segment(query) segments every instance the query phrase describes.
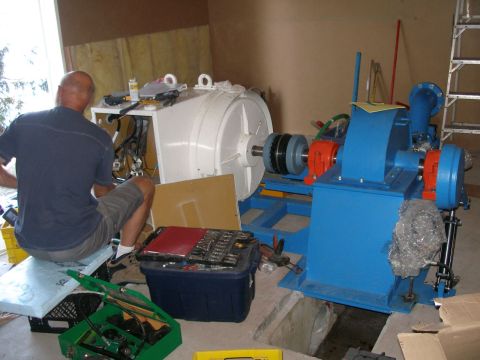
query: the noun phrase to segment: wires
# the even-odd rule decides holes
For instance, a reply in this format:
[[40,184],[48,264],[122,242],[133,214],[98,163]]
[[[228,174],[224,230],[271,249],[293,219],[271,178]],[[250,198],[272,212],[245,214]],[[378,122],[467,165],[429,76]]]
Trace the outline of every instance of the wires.
[[85,294],[83,293],[79,293],[78,301],[76,297],[77,305],[77,307],[84,320],[85,320],[93,332],[95,332],[105,345],[110,346],[111,344],[110,342],[93,323],[85,313],[83,307],[86,304],[88,304],[88,301],[84,301],[85,299]]
[[[112,177],[118,182],[122,182],[133,176],[142,175],[145,167],[144,163],[147,146],[147,136],[149,124],[149,118],[141,116],[132,116],[128,118],[132,121],[126,131],[126,135],[124,139],[119,145],[114,148],[115,157],[112,170]],[[119,132],[121,128],[120,123],[121,116],[118,120],[117,131]],[[125,170],[123,176],[120,176],[120,170]]]
[[[350,116],[347,114],[342,113],[334,116],[327,121],[320,129],[315,137],[315,141],[319,139],[325,134],[332,124],[340,120],[345,119],[348,126],[349,119],[350,121]],[[339,134],[336,134],[337,138]]]
[[134,355],[133,353],[133,358],[135,358],[140,352],[144,346],[146,342],[147,338],[147,336],[144,324],[143,324],[135,313],[127,308],[121,305],[115,300],[111,297],[110,296],[109,300],[111,303],[116,305],[123,311],[129,315],[136,321],[140,328],[142,333],[142,341],[139,346],[138,346],[136,351]]
[[[89,302],[84,301],[85,297],[84,293],[80,293],[80,296],[77,301],[77,307],[80,313],[90,328],[106,346],[107,348],[101,348],[97,346],[92,346],[91,344],[83,343],[80,345],[86,348],[97,353],[108,356],[115,359],[135,359],[144,347],[147,340],[147,335],[144,324],[134,312],[120,304],[117,300],[110,296],[108,301],[113,305],[116,305],[120,310],[128,314],[137,324],[141,332],[140,344],[136,348],[135,353],[130,356],[129,351],[130,353],[129,347],[119,346],[117,353],[113,353],[107,349],[115,343],[115,338],[111,341],[105,336],[106,332],[102,333],[101,331],[84,312],[83,305]],[[126,343],[122,345],[127,346]]]

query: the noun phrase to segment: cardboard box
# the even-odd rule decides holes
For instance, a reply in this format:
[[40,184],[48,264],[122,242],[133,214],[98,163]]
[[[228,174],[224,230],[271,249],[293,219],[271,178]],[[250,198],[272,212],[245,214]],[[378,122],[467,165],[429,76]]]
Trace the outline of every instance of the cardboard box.
[[436,324],[420,324],[411,329],[417,333],[406,333],[398,334],[398,338],[400,343],[405,360],[469,360],[480,359],[480,293],[450,297],[448,298],[435,299],[436,303],[441,304],[439,314],[442,321]]

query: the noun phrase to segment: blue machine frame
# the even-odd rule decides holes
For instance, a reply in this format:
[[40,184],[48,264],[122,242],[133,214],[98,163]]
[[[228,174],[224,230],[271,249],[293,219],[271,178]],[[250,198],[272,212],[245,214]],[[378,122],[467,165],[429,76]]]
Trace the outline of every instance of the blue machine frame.
[[[253,232],[256,238],[270,245],[275,234],[281,239],[286,239],[284,251],[305,255],[307,252],[307,242],[309,231],[309,226],[294,232],[281,231],[273,228],[282,218],[288,214],[301,216],[310,218],[311,214],[311,201],[299,200],[261,195],[261,188],[256,193],[249,198],[239,203],[239,210],[241,215],[245,214],[251,209],[256,209],[261,210],[261,214],[248,224],[242,224],[242,230]],[[291,183],[279,181],[279,187],[275,186],[276,182],[266,184],[269,189],[273,188],[277,191],[294,192],[297,186],[304,188],[308,186],[296,185]]]
[[[425,152],[411,151],[415,141],[428,139],[429,118],[443,103],[437,87],[421,84],[412,91],[412,110],[408,113],[402,109],[389,110],[376,113],[368,113],[360,109],[353,111],[344,146],[339,151],[336,163],[310,187],[294,180],[275,179],[266,181],[266,188],[298,194],[312,195],[312,202],[262,196],[258,193],[240,204],[241,215],[251,208],[263,209],[263,214],[242,228],[251,231],[264,242],[270,243],[274,232],[271,227],[288,213],[311,217],[309,226],[295,233],[277,232],[278,236],[286,239],[284,250],[304,255],[299,264],[305,271],[298,275],[291,272],[281,281],[280,286],[302,291],[308,296],[387,313],[394,311],[408,312],[416,302],[431,304],[436,294],[432,286],[423,284],[428,270],[423,269],[413,282],[413,290],[416,296],[415,302],[403,300],[409,289],[409,280],[394,275],[388,259],[388,253],[394,227],[398,220],[400,207],[406,199],[422,198],[423,182],[420,175]],[[460,201],[463,178],[463,150],[448,144],[441,152],[437,180],[437,206],[441,209],[455,209]]]
[[[398,220],[398,210],[405,199],[419,196],[423,184],[418,178],[418,167],[422,154],[418,152],[408,152],[410,140],[409,122],[404,111],[393,110],[371,114],[358,109],[352,118],[343,153],[343,158],[314,184],[312,214],[328,214],[326,221],[311,221],[305,264],[306,272],[300,276],[288,276],[279,285],[298,290],[314,297],[383,312],[408,311],[412,304],[402,300],[408,289],[408,281],[402,281],[394,275],[388,260],[388,252],[394,226]],[[419,301],[429,302],[433,297],[433,288],[422,289],[423,279],[418,279],[415,288]]]

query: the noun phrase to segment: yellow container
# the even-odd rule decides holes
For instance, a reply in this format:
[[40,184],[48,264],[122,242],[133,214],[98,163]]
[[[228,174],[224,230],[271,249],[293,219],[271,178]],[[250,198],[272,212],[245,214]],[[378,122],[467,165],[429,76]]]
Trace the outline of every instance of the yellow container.
[[239,350],[228,350],[210,351],[206,351],[196,352],[193,357],[193,360],[217,360],[234,359],[238,358],[241,359],[264,360],[283,360],[283,354],[281,350],[277,349],[241,349]]
[[6,250],[9,262],[15,264],[20,262],[27,258],[29,254],[19,246],[16,240],[14,233],[14,228],[6,222],[4,222],[1,228],[1,232],[6,246]]

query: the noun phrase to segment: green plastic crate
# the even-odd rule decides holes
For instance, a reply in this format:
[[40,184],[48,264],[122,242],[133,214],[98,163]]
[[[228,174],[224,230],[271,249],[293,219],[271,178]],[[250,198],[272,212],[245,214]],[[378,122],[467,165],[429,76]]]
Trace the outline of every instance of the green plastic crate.
[[[71,359],[82,359],[98,356],[113,358],[145,360],[152,360],[163,359],[182,343],[180,325],[159,307],[139,292],[106,282],[68,269],[67,273],[78,281],[85,289],[103,294],[104,307],[88,317],[90,321],[84,320],[59,336],[59,343],[63,355]],[[140,335],[121,329],[127,322],[122,322],[125,317],[130,318],[130,322],[134,328],[143,329]],[[146,329],[160,326],[161,330],[149,332],[150,337],[144,337],[143,332],[147,333]],[[155,342],[155,335],[162,334],[160,339]],[[119,325],[113,320],[120,321]]]

